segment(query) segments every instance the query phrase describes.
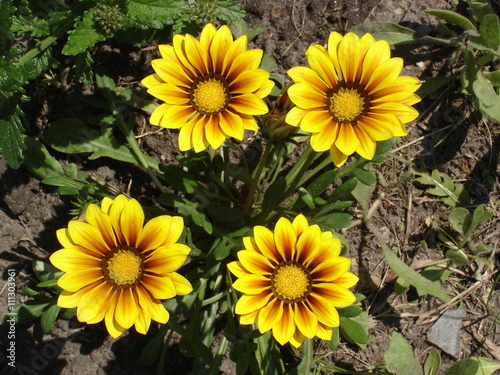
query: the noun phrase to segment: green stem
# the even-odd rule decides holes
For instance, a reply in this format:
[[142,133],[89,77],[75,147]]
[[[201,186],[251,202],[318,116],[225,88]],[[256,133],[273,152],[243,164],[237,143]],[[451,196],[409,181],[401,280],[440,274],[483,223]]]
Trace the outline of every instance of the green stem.
[[132,150],[138,161],[146,170],[150,177],[157,186],[162,193],[166,193],[167,191],[166,189],[152,169],[148,163],[135,137],[131,127],[127,126],[127,125],[123,119],[119,118],[118,124],[120,129],[123,133]]
[[283,196],[283,200],[284,199],[293,193],[299,184],[300,180],[311,164],[319,154],[314,151],[310,145],[309,145],[305,151],[301,156],[292,169],[285,178],[286,182],[287,190]]
[[70,18],[63,23],[59,25],[53,30],[52,34],[41,42],[40,45],[30,50],[18,60],[18,64],[22,65],[35,57],[46,49],[61,37],[72,27],[74,23],[74,19]]
[[267,143],[265,147],[264,151],[259,161],[257,166],[252,174],[252,185],[251,185],[243,207],[243,212],[246,213],[254,201],[253,199],[257,188],[261,180],[262,172],[273,147],[272,143]]

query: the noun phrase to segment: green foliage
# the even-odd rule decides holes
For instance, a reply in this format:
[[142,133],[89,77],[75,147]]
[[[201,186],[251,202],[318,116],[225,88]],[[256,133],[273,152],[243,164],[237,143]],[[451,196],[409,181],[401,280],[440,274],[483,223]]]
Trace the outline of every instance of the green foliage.
[[412,348],[401,334],[397,332],[392,332],[391,339],[388,350],[384,354],[385,365],[388,371],[401,375],[422,375],[422,369],[419,363],[415,357]]
[[459,204],[464,204],[462,205],[470,204],[470,197],[468,193],[461,184],[455,184],[447,174],[441,174],[437,169],[433,169],[430,173],[424,170],[420,171],[415,171],[419,177],[415,178],[415,181],[419,182],[420,184],[433,187],[427,190],[427,193],[440,197],[443,201],[446,204],[453,207]]

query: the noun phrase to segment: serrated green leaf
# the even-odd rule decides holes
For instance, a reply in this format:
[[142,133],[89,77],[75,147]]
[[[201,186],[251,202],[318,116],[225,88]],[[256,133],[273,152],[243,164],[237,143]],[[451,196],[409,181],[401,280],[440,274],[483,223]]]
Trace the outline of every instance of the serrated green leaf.
[[[26,146],[24,142],[23,133],[25,129],[17,112],[12,111],[5,116],[0,116],[0,148],[9,166],[15,169],[19,168],[21,164],[23,156],[23,150],[26,150]],[[12,101],[5,101],[1,106],[8,105]],[[19,108],[17,104],[11,103],[17,108]],[[0,108],[0,115],[4,114],[2,110]]]
[[234,21],[238,21],[242,19],[246,16],[246,12],[242,5],[236,1],[230,0],[216,0],[217,9],[219,12],[219,16],[218,18],[226,22],[226,23],[230,23]]
[[176,19],[180,17],[183,13],[188,11],[188,6],[186,1],[166,0],[129,0],[127,3],[127,14],[131,21],[142,27],[157,29],[163,29],[165,25],[172,25]]
[[492,50],[497,51],[500,47],[500,30],[499,17],[494,14],[487,14],[481,19],[480,28],[479,26],[481,36]]
[[51,155],[42,143],[30,137],[26,137],[25,142],[27,146],[27,149],[24,156],[23,165],[29,172],[42,181],[47,178],[54,178],[64,176],[64,170],[60,162]]
[[443,19],[446,21],[461,27],[467,30],[476,30],[474,24],[467,18],[455,12],[447,10],[437,9],[428,9],[424,12]]
[[414,43],[417,39],[415,31],[392,22],[365,22],[350,29],[350,31],[356,34],[360,37],[366,33],[372,34],[376,40],[385,40],[391,45],[410,43]]
[[99,32],[94,25],[94,21],[95,11],[92,9],[86,12],[85,12],[83,20],[75,24],[75,29],[68,32],[68,40],[64,46],[62,52],[66,55],[73,56],[84,52],[93,47],[97,43],[106,40],[107,36]]
[[10,50],[11,46],[10,30],[12,23],[12,14],[17,10],[13,5],[13,0],[0,0],[0,55],[4,56],[8,55],[8,51]]
[[385,365],[388,371],[400,375],[422,375],[422,369],[419,363],[415,357],[412,348],[401,334],[397,332],[392,332],[391,339],[388,349],[384,355]]
[[74,63],[75,74],[80,80],[83,83],[88,85],[92,83],[93,79],[93,70],[92,72],[93,60],[91,52],[87,50],[81,53],[80,53],[75,56],[75,65]]
[[424,375],[437,375],[440,369],[441,365],[441,358],[438,350],[434,349],[427,357],[424,363]]
[[57,304],[53,304],[53,305],[49,307],[46,311],[44,311],[41,317],[41,327],[43,332],[45,333],[49,333],[52,331],[54,324],[61,309]]

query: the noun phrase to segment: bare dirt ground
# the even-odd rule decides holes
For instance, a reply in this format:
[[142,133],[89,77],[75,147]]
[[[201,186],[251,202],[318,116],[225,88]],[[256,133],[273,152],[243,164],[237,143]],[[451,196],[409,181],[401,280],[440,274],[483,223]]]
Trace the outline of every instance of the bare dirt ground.
[[[400,1],[358,0],[354,1],[300,0],[240,0],[248,13],[247,20],[250,27],[263,27],[265,31],[252,42],[251,47],[261,48],[278,62],[277,73],[286,79],[286,70],[297,65],[306,65],[304,53],[309,45],[326,42],[331,31],[345,32],[355,25],[372,21],[391,21],[413,28],[420,33],[432,35],[437,20],[423,11],[430,8],[456,9],[446,0]],[[409,129],[409,135],[398,142],[401,155],[415,164],[447,173],[455,182],[463,184],[471,196],[473,205],[484,203],[492,210],[499,197],[499,126],[471,112],[469,99],[453,95],[429,97],[417,106],[422,115]],[[343,368],[354,370],[382,364],[392,331],[403,333],[421,363],[434,346],[426,340],[426,335],[438,315],[435,311],[439,306],[433,298],[420,298],[413,292],[397,296],[394,292],[395,276],[385,263],[379,244],[365,227],[357,222],[343,232],[349,243],[354,271],[361,279],[355,290],[368,296],[370,336],[374,341],[364,350],[343,342],[337,351],[325,358]],[[16,374],[150,374],[153,370],[141,366],[138,361],[141,349],[154,334],[154,329],[145,337],[132,330],[114,341],[101,324],[85,326],[74,320],[58,320],[52,334],[43,334],[37,324],[16,327]],[[27,300],[20,292],[22,287],[35,285],[31,264],[33,260],[46,260],[59,246],[55,237],[56,230],[67,225],[70,200],[57,194],[55,188],[43,185],[24,170],[12,170],[0,158],[0,267],[4,284],[8,276],[8,269],[16,269],[17,301]],[[387,162],[376,167],[383,179],[371,197],[376,206],[371,217],[373,225],[381,232],[389,246],[398,247],[405,262],[416,265],[444,257],[433,224],[444,226],[450,209],[439,199],[425,193],[425,188],[414,181],[400,181],[410,167],[405,163],[389,158]],[[496,274],[472,267],[461,267],[447,282],[446,289],[452,296],[467,291],[460,304],[466,310],[461,331],[461,357],[482,356],[500,360],[499,341],[500,290],[491,290]],[[95,63],[111,66],[118,82],[132,87],[141,95],[146,95],[138,82],[151,72],[149,62],[156,52],[154,48],[134,49],[117,45],[96,47]],[[75,82],[69,82],[66,92],[50,91],[42,96],[34,96],[26,111],[32,126],[31,134],[37,136],[46,122],[65,116],[83,115],[87,109],[80,99],[88,89]],[[149,202],[148,187],[140,185],[146,175],[139,169],[99,159],[95,161],[82,161],[79,166],[142,201]],[[394,49],[393,55],[404,57],[406,65],[403,74],[424,78],[447,72],[446,65],[450,52],[434,46],[405,45]],[[175,133],[157,129],[147,124],[147,116],[138,117],[137,134],[142,134],[141,145],[146,152],[166,163],[171,162],[177,150]],[[497,271],[500,260],[498,255],[499,221],[497,211],[478,239],[496,249],[490,259]],[[182,357],[174,345],[167,354],[169,366],[166,374],[184,374],[191,370],[190,360]],[[6,361],[8,325],[2,324],[0,328],[0,373],[9,373]],[[442,352],[443,368],[449,367],[456,359]],[[2,290],[0,316],[6,313],[6,291]],[[226,361],[221,373],[234,374],[234,366]],[[319,355],[327,352],[326,346],[318,345],[315,349]],[[481,281],[475,277],[480,274],[491,276]],[[498,316],[496,320],[488,313],[488,309]],[[361,210],[354,210],[354,214],[361,217]],[[491,294],[488,307],[486,299]]]

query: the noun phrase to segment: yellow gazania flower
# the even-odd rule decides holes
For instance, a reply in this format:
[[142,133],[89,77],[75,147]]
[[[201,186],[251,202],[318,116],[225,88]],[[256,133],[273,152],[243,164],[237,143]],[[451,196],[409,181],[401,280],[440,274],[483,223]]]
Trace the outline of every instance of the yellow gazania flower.
[[339,167],[347,160],[348,156],[356,152],[364,158],[371,161],[376,151],[376,141],[387,140],[395,136],[403,136],[407,134],[404,124],[417,118],[418,112],[411,106],[421,100],[414,92],[420,87],[417,77],[399,76],[403,66],[402,58],[390,58],[390,47],[386,41],[375,41],[372,35],[366,34],[361,38],[352,33],[343,36],[336,32],[331,32],[327,49],[319,45],[312,45],[305,53],[311,67],[294,67],[287,72],[296,83],[289,88],[290,99],[297,105],[289,113],[286,119],[289,124],[300,127],[304,131],[312,133],[310,141],[312,148],[318,152],[329,150],[333,161]]
[[142,82],[148,89],[148,93],[164,101],[152,114],[150,120],[151,124],[173,129],[180,128],[179,139],[179,147],[182,152],[193,148],[197,152],[204,150],[209,145],[216,149],[222,144],[227,136],[242,140],[245,129],[258,131],[257,123],[253,116],[264,114],[269,110],[263,99],[270,93],[275,84],[269,79],[270,73],[258,68],[264,53],[259,49],[247,50],[247,37],[243,36],[234,41],[230,30],[226,25],[216,29],[214,25],[208,23],[203,30],[199,41],[188,33],[184,36],[174,35],[173,45],[159,45],[162,58],[151,61],[156,73],[145,78]]
[[332,327],[339,327],[339,315],[336,308],[352,304],[355,300],[353,293],[347,289],[357,283],[358,277],[347,271],[351,264],[350,259],[339,256],[341,249],[340,240],[333,237],[332,232],[322,232],[317,224],[309,226],[306,218],[299,214],[292,223],[283,217],[276,224],[274,233],[265,227],[259,226],[254,227],[254,237],[244,237],[245,249],[238,252],[238,260],[228,264],[229,270],[238,278],[233,284],[233,288],[245,294],[236,302],[235,313],[241,315],[240,324],[250,324],[257,323],[259,330],[263,333],[271,329],[276,340],[283,345],[288,342],[297,347],[301,345],[305,337],[312,338],[316,336],[329,341],[332,336]]
[[86,210],[85,221],[70,221],[67,228],[57,230],[57,237],[64,248],[54,253],[50,258],[53,265],[66,273],[58,279],[58,284],[63,290],[58,299],[58,305],[64,308],[77,307],[77,320],[91,324],[98,323],[104,319],[108,331],[115,339],[134,324],[137,331],[145,335],[152,320],[165,324],[169,319],[169,314],[160,300],[190,293],[192,289],[190,282],[175,272],[184,262],[191,248],[177,242],[185,226],[181,217],[159,216],[150,220],[144,226],[144,211],[136,200],[121,195],[113,200],[105,197],[100,208],[92,203]]

